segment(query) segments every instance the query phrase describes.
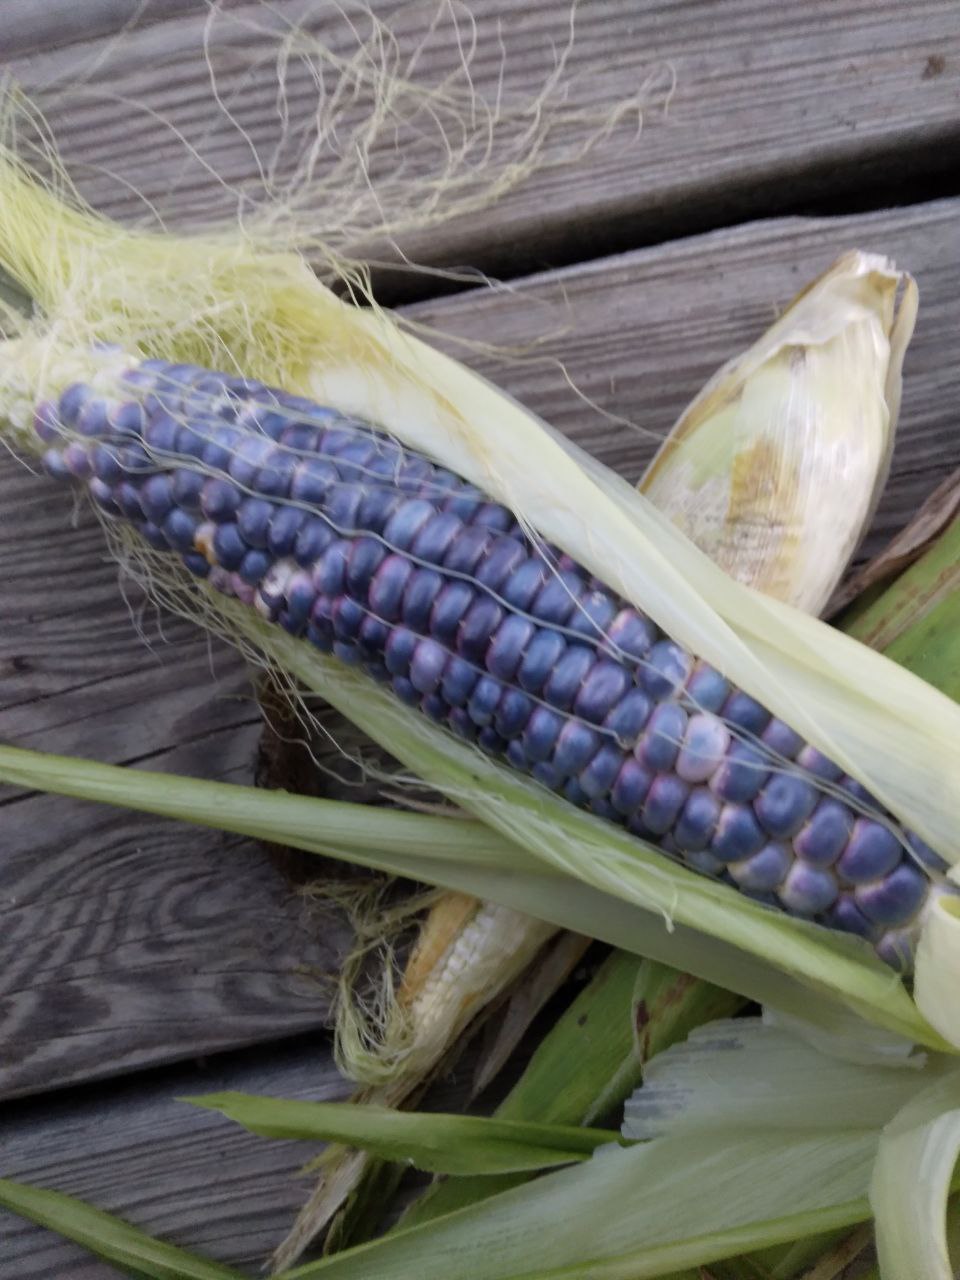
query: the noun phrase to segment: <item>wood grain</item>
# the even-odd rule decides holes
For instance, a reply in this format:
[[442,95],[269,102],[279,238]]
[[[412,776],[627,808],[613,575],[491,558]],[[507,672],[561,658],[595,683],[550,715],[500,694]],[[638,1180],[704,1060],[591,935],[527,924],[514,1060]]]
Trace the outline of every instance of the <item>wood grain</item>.
[[[762,0],[635,0],[584,0],[577,8],[564,120],[546,142],[539,170],[484,213],[466,213],[443,226],[400,237],[405,252],[426,263],[467,264],[505,275],[585,258],[761,213],[790,212],[836,196],[858,202],[871,187],[900,202],[914,199],[933,175],[947,180],[960,136],[960,8],[951,0],[812,0],[774,6]],[[307,0],[279,0],[270,6],[236,0],[210,26],[207,42],[225,111],[214,102],[203,52],[208,8],[172,0],[150,0],[137,26],[138,5],[99,0],[83,22],[75,5],[15,2],[8,65],[28,91],[37,94],[82,189],[98,208],[125,219],[155,213],[171,221],[235,212],[238,190],[255,200],[261,186],[257,164],[275,158],[282,130],[270,41],[291,22],[304,21],[327,43],[334,58],[349,56],[369,27],[361,8]],[[399,63],[425,41],[416,76],[436,86],[454,76],[476,32],[469,79],[483,98],[515,104],[539,91],[569,40],[572,10],[556,0],[475,0],[454,10],[431,0],[373,0],[371,10],[396,32]],[[642,134],[634,112],[585,156],[578,153],[596,124],[597,108],[632,95],[649,80]],[[293,120],[302,120],[316,105],[316,86],[309,68],[294,62],[288,69],[286,105]],[[393,138],[367,158],[374,181],[398,166]],[[412,136],[401,135],[400,156],[415,171],[427,162]],[[390,276],[392,295],[431,287],[408,276]],[[290,171],[297,147],[281,149],[277,177]],[[312,217],[323,227],[325,201],[317,201]]]
[[[311,1100],[337,1100],[347,1095],[345,1085],[330,1063],[324,1040],[318,1036],[315,1045],[242,1055],[239,1061],[199,1063],[150,1078],[135,1077],[81,1098],[46,1100],[0,1119],[4,1176],[78,1195],[178,1245],[241,1267],[253,1276],[282,1237],[309,1188],[310,1179],[296,1176],[302,1165],[318,1153],[319,1144],[271,1141],[251,1136],[222,1118],[175,1101],[181,1096],[229,1089]],[[0,1209],[0,1277],[21,1280],[49,1280],[53,1275],[78,1280],[114,1280],[117,1272],[74,1245]]]

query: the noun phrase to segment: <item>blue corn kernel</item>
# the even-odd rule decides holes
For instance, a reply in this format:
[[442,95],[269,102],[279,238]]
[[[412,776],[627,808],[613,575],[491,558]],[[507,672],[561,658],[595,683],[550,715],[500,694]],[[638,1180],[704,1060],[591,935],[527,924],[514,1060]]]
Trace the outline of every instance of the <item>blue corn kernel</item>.
[[557,631],[545,628],[538,630],[528,645],[517,674],[517,681],[521,688],[530,693],[538,693],[550,675],[566,648],[566,643]]
[[778,892],[781,903],[792,913],[806,917],[814,917],[828,910],[837,900],[839,889],[835,876],[828,870],[810,865],[798,859],[793,864]]
[[467,708],[472,722],[479,726],[491,724],[503,693],[503,686],[493,678],[486,676],[481,676],[477,681],[468,702]]
[[802,770],[824,781],[832,783],[838,781],[842,775],[842,770],[812,745],[808,744],[801,748],[795,757],[795,764]]
[[[272,430],[267,430],[261,418],[261,424],[266,434],[277,440],[280,445],[293,454],[313,454],[318,451],[319,437],[319,432],[315,426],[297,422],[290,424],[288,419],[282,416],[280,428],[275,436]],[[298,460],[294,457],[294,466]]]
[[440,644],[429,638],[423,638],[418,642],[411,660],[409,676],[411,682],[421,694],[434,694],[439,687],[447,661],[448,653]]
[[434,507],[429,503],[419,499],[411,499],[402,503],[391,516],[384,528],[383,537],[393,550],[408,551],[419,532],[434,513]]
[[461,706],[466,705],[481,675],[473,664],[451,653],[448,658],[444,672],[441,690],[444,698],[452,706]]
[[629,676],[622,666],[606,658],[599,658],[586,673],[574,701],[574,711],[576,715],[597,725],[603,724],[605,719],[624,697],[630,684]]
[[549,572],[541,559],[534,557],[528,557],[518,564],[507,581],[502,584],[499,594],[506,604],[522,613],[529,613],[532,602],[545,583]]
[[[380,662],[380,656],[383,651],[391,629],[378,619],[366,614],[363,618],[359,628],[358,640],[366,654]],[[383,675],[387,670],[383,668]]]
[[88,493],[95,503],[104,510],[111,514],[117,514],[119,509],[115,501],[112,488],[98,477],[94,476],[88,483]]
[[477,735],[477,744],[485,751],[493,755],[502,756],[507,749],[507,745],[491,724],[481,729]]
[[115,450],[101,444],[94,448],[92,454],[92,466],[94,474],[101,481],[113,485],[119,480],[122,472]]
[[480,585],[495,593],[499,592],[514,570],[526,557],[525,549],[521,542],[514,538],[504,535],[493,539],[476,569],[475,578]]
[[651,699],[638,687],[631,688],[603,720],[604,727],[614,734],[618,743],[626,749],[633,749],[640,737],[649,719],[653,705]]
[[697,713],[690,716],[676,764],[677,773],[684,780],[691,783],[705,782],[712,777],[723,760],[730,745],[730,734],[724,723],[713,714]]
[[207,577],[210,571],[210,566],[204,556],[192,551],[185,553],[182,557],[182,562],[189,571],[196,576],[203,578]]
[[213,537],[213,548],[217,562],[222,568],[233,571],[238,569],[245,555],[249,549],[242,537],[236,524],[232,523],[225,523],[218,526]]
[[171,482],[168,475],[158,474],[148,478],[141,487],[141,504],[144,512],[148,519],[159,526],[174,505]]
[[879,808],[875,799],[865,786],[858,781],[846,775],[842,775],[837,782],[839,789],[848,795],[856,805],[875,810]]
[[140,533],[150,546],[157,550],[169,550],[169,545],[163,532],[157,525],[150,521],[147,521],[140,526]]
[[769,840],[757,821],[751,809],[743,805],[727,804],[721,810],[710,846],[711,853],[726,862],[738,862],[750,857],[759,851]]
[[274,449],[265,459],[256,478],[256,488],[262,495],[276,497],[287,497],[290,493],[293,476],[296,469],[298,460],[295,456],[280,449]]
[[911,919],[919,909],[928,891],[929,881],[922,871],[907,862],[903,862],[882,879],[869,884],[861,884],[854,890],[854,900],[861,911],[871,922],[889,927],[902,924]]
[[450,729],[460,737],[468,741],[476,740],[477,727],[471,719],[466,709],[461,707],[454,707],[449,712],[447,722]]
[[179,468],[172,473],[171,486],[171,492],[174,500],[177,505],[187,510],[196,511],[200,510],[200,498],[205,482],[203,474],[197,471],[185,468]]
[[543,706],[536,706],[530,716],[522,736],[523,748],[528,760],[532,762],[540,762],[548,760],[553,754],[560,731],[563,726],[563,719],[555,712]]
[[267,548],[273,556],[279,558],[290,556],[293,552],[297,537],[308,518],[305,512],[294,507],[282,506],[274,510],[267,532]]
[[843,880],[854,885],[877,880],[889,874],[901,859],[903,851],[899,840],[888,828],[879,822],[863,817],[856,819],[845,849],[837,862],[837,871]]
[[575,720],[567,719],[558,735],[554,756],[554,764],[564,777],[577,774],[586,767],[601,745],[601,737],[596,731]]
[[789,850],[784,844],[773,842],[766,845],[750,858],[728,864],[729,873],[742,889],[756,893],[767,893],[776,890],[784,881],[794,861]]
[[481,504],[473,518],[472,524],[483,526],[501,532],[506,532],[514,522],[513,515],[508,509],[497,503],[487,502]]
[[612,787],[624,762],[623,753],[616,747],[610,744],[605,744],[595,753],[590,761],[578,775],[578,780],[583,791],[592,801],[608,794]]
[[514,614],[508,614],[499,624],[491,636],[485,656],[485,665],[490,673],[506,683],[514,679],[524,651],[534,634],[535,628],[531,622]]
[[455,536],[443,558],[443,567],[455,574],[472,575],[478,564],[492,541],[492,535],[489,530],[474,526],[465,525]]
[[303,571],[299,571],[291,575],[287,583],[285,593],[287,613],[292,624],[298,629],[304,625],[314,609],[317,593],[310,575]]
[[692,663],[692,659],[688,653],[672,641],[664,639],[653,645],[640,672],[640,681],[645,689],[656,702],[675,696],[682,690],[690,674]]
[[380,535],[402,500],[397,493],[378,487],[364,487],[357,513],[358,527]]
[[420,703],[420,709],[425,715],[436,723],[442,723],[446,721],[450,708],[444,699],[440,694],[434,693],[425,696]]
[[[333,647],[332,634],[328,629],[311,621],[307,626],[305,634],[308,641],[321,652],[331,653]],[[374,677],[380,679],[386,678],[382,675]]]
[[312,570],[312,580],[318,592],[333,599],[344,593],[348,559],[352,543],[341,538],[330,543],[319,560],[314,563]]
[[529,612],[541,622],[557,626],[563,626],[573,613],[577,600],[576,593],[580,585],[579,576],[571,572],[552,574],[532,602]]
[[687,715],[676,702],[664,702],[655,707],[648,721],[645,733],[635,749],[635,753],[640,762],[655,772],[666,772],[674,768],[687,727]]
[[446,644],[453,645],[462,620],[475,597],[474,590],[463,581],[446,582],[437,595],[430,613],[430,633]]
[[445,513],[438,513],[432,515],[421,527],[411,543],[410,554],[415,558],[431,564],[441,563],[444,556],[463,527],[462,522],[455,516]]
[[254,436],[241,436],[230,456],[227,469],[230,475],[243,489],[255,489],[258,472],[273,451],[273,445],[267,438]]
[[388,622],[393,622],[399,620],[404,599],[404,593],[410,578],[414,571],[409,560],[398,554],[390,554],[381,560],[370,582],[368,597],[370,608],[377,616]]
[[371,537],[361,537],[354,540],[348,558],[346,574],[346,589],[353,596],[366,599],[374,573],[387,555],[387,551],[379,541]]
[[324,513],[333,526],[346,536],[352,536],[358,532],[358,511],[364,495],[363,490],[354,484],[338,483],[331,488],[324,507]]
[[242,501],[237,511],[236,522],[242,536],[249,546],[263,550],[267,545],[270,523],[275,511],[274,505],[259,498],[247,498]]
[[307,516],[296,535],[293,544],[293,557],[303,567],[309,567],[321,559],[337,539],[331,525],[321,517]]
[[569,803],[580,809],[587,808],[590,799],[584,791],[577,778],[570,778],[562,785],[562,793]]
[[758,794],[770,776],[769,759],[762,751],[749,743],[734,740],[723,763],[710,781],[710,786],[720,798],[728,802],[740,804],[752,801]]
[[92,438],[105,434],[108,426],[108,410],[105,401],[99,397],[87,400],[78,413],[76,426],[79,433],[84,436]]
[[804,744],[802,738],[780,719],[772,718],[761,736],[761,740],[775,756],[793,760]]
[[146,424],[146,416],[142,405],[135,401],[126,401],[111,408],[109,416],[109,426],[112,433],[125,438],[140,439],[143,435]]
[[346,665],[355,666],[361,666],[364,657],[355,643],[334,639],[332,646],[332,654]]
[[498,628],[503,617],[503,609],[489,596],[482,596],[470,605],[462,619],[457,636],[457,646],[461,654],[470,661],[477,663],[482,662],[491,643],[491,638]]
[[768,833],[776,839],[792,838],[797,833],[816,807],[818,796],[816,789],[802,777],[785,773],[774,773],[754,802],[755,812]]
[[328,492],[339,479],[335,465],[320,457],[309,457],[299,461],[291,478],[290,497],[294,501],[317,507],[325,502]]
[[269,555],[264,550],[251,550],[244,557],[239,567],[238,572],[242,580],[249,585],[254,586],[258,585],[271,567],[272,561]]
[[853,827],[853,817],[849,809],[837,800],[827,797],[819,802],[810,817],[793,839],[795,853],[811,864],[827,867],[836,862],[845,848]]
[[401,701],[411,706],[418,706],[422,696],[408,678],[398,675],[393,677],[391,682],[394,693],[399,697]]
[[62,459],[68,474],[77,479],[88,480],[92,473],[90,453],[86,446],[77,441],[72,441],[67,444],[62,453]]
[[690,789],[679,777],[671,773],[657,773],[651,784],[641,814],[642,822],[647,829],[658,836],[664,835],[674,826],[689,795]]
[[62,430],[56,406],[50,401],[41,401],[35,406],[33,422],[34,430],[41,441],[48,445],[61,438]]
[[182,552],[191,552],[194,548],[194,539],[197,527],[197,521],[186,512],[178,508],[173,508],[167,515],[163,521],[162,526],[165,537],[171,547]]
[[533,765],[530,771],[533,778],[542,785],[553,791],[559,790],[564,780],[562,775],[558,772],[554,764],[549,761],[539,761]]
[[513,738],[525,729],[534,708],[534,702],[518,689],[505,687],[497,706],[494,721],[494,725],[498,733],[506,739]]
[[771,718],[770,713],[757,701],[742,691],[736,690],[729,695],[721,710],[722,716],[727,723],[757,736],[763,733]]
[[713,667],[702,661],[698,661],[688,679],[684,693],[698,710],[715,713],[720,712],[730,693],[730,682]]
[[[211,429],[209,424],[196,422],[192,424],[180,426],[177,432],[175,449],[179,455],[202,461],[205,452],[211,441]],[[244,443],[241,439],[240,448]]]
[[[359,635],[366,613],[362,606],[352,599],[344,596],[337,599],[333,604],[331,615],[335,635],[337,640],[355,642]],[[413,666],[416,660],[416,654],[411,665],[410,679],[412,683],[416,683],[413,677]]]
[[870,939],[876,935],[876,927],[862,912],[856,904],[851,893],[841,892],[829,913],[826,922],[832,927]]
[[593,643],[598,643],[605,634],[606,629],[613,619],[617,611],[616,603],[605,590],[594,589],[590,591],[576,602],[574,610],[567,624],[569,630],[586,637]]
[[85,403],[93,394],[92,390],[87,384],[75,383],[66,388],[59,398],[58,407],[58,415],[61,422],[65,425],[71,427],[75,425],[78,414]]
[[721,804],[717,797],[706,787],[697,787],[692,789],[674,828],[673,835],[679,849],[685,854],[706,849],[714,836],[721,812]]
[[594,650],[582,644],[569,644],[548,675],[543,690],[542,697],[553,706],[567,711],[573,703],[588,673],[595,663]]
[[611,801],[617,812],[627,817],[638,812],[645,801],[655,775],[645,768],[633,757],[627,757],[622,763],[611,789]]
[[892,929],[882,935],[875,945],[878,957],[898,972],[907,972],[912,966],[914,953],[919,931],[914,927],[899,929]]
[[403,620],[409,627],[422,632],[427,630],[434,604],[444,586],[444,578],[433,569],[421,568],[415,569],[407,584],[403,594],[402,611]]
[[240,441],[244,438],[243,433],[232,427],[219,423],[211,422],[204,427],[203,440],[200,457],[205,467],[211,471],[227,474],[233,457]]
[[123,481],[115,488],[116,501],[123,515],[129,520],[138,524],[143,518],[143,514],[139,491],[134,485],[127,481]]
[[235,516],[241,501],[241,495],[235,486],[229,481],[215,478],[205,480],[200,497],[200,507],[206,518],[220,522],[231,519]]
[[644,660],[658,639],[659,632],[651,621],[631,606],[621,609],[606,630],[605,643],[614,657],[621,661],[638,662]]

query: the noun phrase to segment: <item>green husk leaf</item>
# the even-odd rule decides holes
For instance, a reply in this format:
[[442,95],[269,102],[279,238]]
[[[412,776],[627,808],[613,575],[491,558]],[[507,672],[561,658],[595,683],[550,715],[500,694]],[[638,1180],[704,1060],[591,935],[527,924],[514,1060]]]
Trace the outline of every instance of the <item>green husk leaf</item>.
[[[467,892],[704,977],[759,1002],[801,1016],[827,1029],[850,1018],[837,993],[865,1018],[935,1049],[948,1046],[921,1018],[898,978],[859,940],[773,912],[677,865],[590,815],[581,813],[526,783],[495,770],[496,786],[506,788],[546,841],[563,823],[565,840],[578,839],[601,859],[609,848],[621,858],[624,873],[652,886],[658,899],[666,885],[684,897],[685,913],[695,901],[718,923],[726,910],[739,916],[735,931],[754,955],[688,925],[577,879],[478,823],[387,810],[125,768],[0,746],[0,777],[10,783],[123,806],[287,844],[309,852],[339,857],[365,866]],[[399,710],[393,699],[344,670],[337,679],[341,694],[352,689],[387,717]],[[477,753],[447,743],[445,769],[466,774],[484,766]],[[306,647],[292,642],[291,661],[311,670]],[[791,961],[811,985],[775,966]]]
[[194,1105],[216,1111],[258,1135],[271,1138],[334,1141],[365,1150],[383,1158],[408,1164],[429,1172],[459,1174],[495,1174],[542,1169],[586,1160],[599,1146],[617,1142],[617,1135],[607,1130],[437,1113],[421,1113],[365,1104],[302,1102],[230,1092],[181,1099]]
[[[639,1083],[645,1063],[704,1021],[729,1016],[745,1003],[742,998],[682,973],[623,951],[615,951],[607,958],[587,987],[578,995],[537,1048],[523,1075],[494,1113],[501,1118],[548,1121],[563,1124],[591,1124],[615,1110]],[[476,1202],[521,1181],[520,1177],[497,1179],[452,1178],[433,1184],[409,1209],[401,1222],[404,1227],[417,1225]]]
[[882,1280],[899,1280],[912,1275],[928,1280],[954,1280],[955,1271],[950,1259],[947,1231],[947,1206],[960,1148],[960,1077],[955,1073],[931,1085],[921,1095],[909,1101],[885,1129],[881,1137],[869,1196],[876,1220],[876,1239]]
[[127,1274],[149,1280],[243,1280],[242,1273],[221,1264],[201,1258],[175,1246],[155,1239],[118,1217],[97,1209],[74,1197],[55,1191],[21,1184],[12,1180],[0,1179],[0,1205],[83,1246],[106,1261],[124,1269]]

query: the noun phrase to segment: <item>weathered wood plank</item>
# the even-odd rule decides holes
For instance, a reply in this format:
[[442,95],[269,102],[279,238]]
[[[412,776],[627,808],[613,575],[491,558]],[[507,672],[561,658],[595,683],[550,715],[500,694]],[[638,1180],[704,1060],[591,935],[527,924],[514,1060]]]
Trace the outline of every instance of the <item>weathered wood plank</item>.
[[[31,798],[6,807],[0,893],[8,907],[0,936],[0,994],[9,983],[18,1034],[5,1088],[22,1092],[318,1024],[324,1002],[298,974],[300,967],[329,963],[329,953],[315,940],[262,857],[162,823]],[[751,341],[799,286],[854,243],[891,252],[916,271],[924,295],[917,335],[908,357],[902,429],[890,483],[869,546],[904,522],[917,503],[960,458],[955,418],[960,378],[952,347],[960,316],[960,201],[831,222],[791,220],[740,228],[521,282],[511,294],[476,293],[417,307],[411,313],[463,338],[520,346],[542,337],[542,360],[498,364],[476,353],[472,361],[624,474],[637,476],[659,437],[716,366]],[[0,487],[5,518],[0,529],[0,670],[4,670],[0,737],[107,759],[136,759],[213,776],[250,777],[255,733],[238,665],[215,645],[213,679],[205,642],[183,624],[169,624],[170,644],[146,651],[131,625],[91,517],[81,514],[76,530],[43,481],[6,467]],[[642,424],[644,436],[589,410],[567,385],[556,360],[603,411]]]
[[[408,253],[425,261],[477,265],[505,275],[592,256],[742,217],[794,209],[838,191],[855,200],[869,183],[909,197],[919,181],[948,171],[960,134],[960,10],[952,0],[808,0],[805,4],[771,5],[758,0],[643,0],[627,5],[610,0],[585,0],[576,9],[576,40],[569,62],[569,107],[585,109],[581,118],[570,117],[547,141],[540,169],[489,212],[467,214],[424,234],[401,237]],[[113,0],[99,0],[82,22],[74,5],[36,5],[15,3],[15,40],[6,47],[11,68],[28,90],[42,92],[47,114],[82,187],[95,205],[116,216],[144,215],[140,194],[166,219],[234,211],[235,189],[258,190],[257,159],[271,161],[283,129],[266,32],[305,15],[336,57],[349,56],[356,43],[339,5],[282,0],[268,7],[245,0],[228,6],[212,25],[209,48],[228,115],[213,102],[203,51],[206,7],[185,11],[181,0],[154,0],[144,8],[144,25],[119,32],[138,10]],[[426,38],[416,75],[428,86],[455,76],[477,30],[469,77],[480,95],[510,104],[542,87],[570,35],[570,8],[553,0],[482,0],[455,10],[427,0],[411,5],[374,0],[372,12],[396,29],[401,60]],[[588,155],[577,155],[602,106],[634,94],[650,73],[652,81],[642,137],[632,114]],[[317,98],[313,77],[295,60],[288,69],[286,109],[294,122],[308,118]],[[397,168],[392,139],[367,159],[373,176]],[[401,135],[403,165],[420,165],[420,150]],[[393,277],[393,294],[429,284]],[[349,11],[358,32],[369,30],[363,14]],[[294,153],[288,147],[277,172],[288,171]],[[664,95],[673,75],[676,83],[664,113]]]
[[[335,1100],[346,1096],[347,1087],[332,1065],[324,1040],[318,1036],[316,1046],[254,1055],[254,1061],[213,1061],[162,1073],[159,1079],[135,1077],[98,1091],[93,1098],[44,1099],[25,1106],[21,1114],[0,1118],[0,1139],[4,1175],[80,1196],[178,1245],[244,1268],[252,1277],[283,1236],[306,1193],[310,1180],[295,1175],[318,1151],[317,1144],[271,1141],[253,1137],[221,1118],[175,1101],[178,1096],[229,1089],[311,1100]],[[75,1280],[112,1280],[118,1273],[77,1247],[0,1209],[0,1275],[25,1280],[63,1276]]]

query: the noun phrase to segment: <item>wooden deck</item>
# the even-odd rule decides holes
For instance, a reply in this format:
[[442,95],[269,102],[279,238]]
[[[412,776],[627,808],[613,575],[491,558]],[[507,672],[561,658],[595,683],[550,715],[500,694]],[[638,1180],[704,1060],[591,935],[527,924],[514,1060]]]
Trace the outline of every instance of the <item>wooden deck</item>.
[[[900,434],[891,479],[865,550],[892,534],[960,458],[960,12],[954,0],[810,0],[781,7],[756,0],[588,0],[578,7],[571,71],[599,65],[605,74],[577,82],[582,110],[627,94],[650,77],[642,134],[634,116],[573,163],[590,123],[570,121],[545,144],[547,162],[485,215],[468,214],[401,246],[419,260],[498,273],[511,289],[469,290],[393,271],[383,276],[383,295],[452,337],[536,349],[536,358],[508,361],[456,346],[458,353],[631,479],[711,372],[756,336],[801,285],[851,246],[889,253],[918,277],[922,312],[907,360]],[[323,1099],[347,1092],[330,1063],[326,981],[347,941],[344,930],[318,922],[267,854],[249,841],[6,789],[0,801],[0,1172],[80,1194],[178,1242],[256,1271],[289,1222],[305,1184],[293,1176],[311,1150],[249,1137],[172,1101],[179,1094],[228,1087]],[[122,595],[93,518],[58,501],[47,482],[0,455],[0,741],[204,776],[251,781],[256,765],[261,720],[242,663],[221,644]],[[266,9],[229,0],[214,27],[213,57],[240,130],[213,111],[201,46],[207,11],[197,0],[6,0],[0,55],[28,92],[39,93],[79,185],[94,204],[122,219],[141,211],[134,188],[170,221],[223,207],[214,172],[237,184],[255,177],[248,137],[268,149],[275,118],[271,84],[250,71]],[[470,74],[478,91],[494,92],[501,71],[498,26],[508,47],[505,93],[533,93],[569,36],[569,8],[559,0],[471,0],[479,46]],[[97,1278],[114,1273],[53,1236],[0,1213],[0,1278]],[[437,10],[373,2],[412,49]],[[454,72],[460,55],[454,27],[441,23],[429,47],[430,74]],[[336,49],[346,40],[339,8],[280,2],[272,15],[322,10],[316,27]],[[186,165],[173,128],[197,146],[197,161]],[[588,410],[567,379],[596,404]]]

